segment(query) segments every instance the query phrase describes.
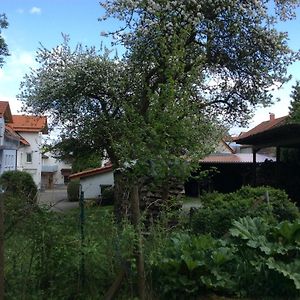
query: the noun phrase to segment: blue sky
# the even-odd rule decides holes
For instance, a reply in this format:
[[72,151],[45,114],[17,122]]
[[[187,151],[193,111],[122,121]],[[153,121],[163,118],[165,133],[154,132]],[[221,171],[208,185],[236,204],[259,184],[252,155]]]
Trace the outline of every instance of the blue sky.
[[[94,46],[100,46],[101,40],[109,46],[109,42],[101,36],[101,32],[105,31],[109,28],[117,28],[117,23],[113,20],[103,23],[97,20],[104,13],[97,0],[0,0],[0,13],[4,13],[8,16],[9,25],[8,29],[2,32],[8,45],[11,56],[7,58],[4,66],[0,71],[0,100],[9,101],[14,114],[20,112],[21,105],[16,99],[19,89],[20,83],[24,75],[29,72],[30,68],[36,66],[35,57],[35,53],[41,43],[48,48],[54,47],[63,41],[61,33],[69,34],[73,45],[80,41],[83,45]],[[300,80],[300,63],[296,62],[289,69],[289,73],[293,75],[293,79],[281,89],[275,92],[275,96],[280,98],[280,101],[271,107],[258,109],[253,120],[249,125],[251,127],[268,118],[268,113],[272,112],[279,117],[288,113],[288,108],[290,101],[289,95],[295,80]],[[280,24],[278,28],[283,31],[288,31],[290,39],[289,42],[290,47],[296,50],[300,49],[300,40],[299,36],[300,28],[300,9],[297,10],[297,19],[284,24]]]

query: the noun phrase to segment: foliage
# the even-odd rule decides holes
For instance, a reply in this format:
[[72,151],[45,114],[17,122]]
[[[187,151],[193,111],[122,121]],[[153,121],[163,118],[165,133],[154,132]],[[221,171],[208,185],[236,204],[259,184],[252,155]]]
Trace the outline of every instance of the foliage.
[[[92,299],[101,298],[113,280],[119,264],[116,254],[116,244],[118,240],[118,234],[111,213],[106,210],[92,209],[94,210],[86,210],[85,243],[83,249],[80,244],[79,227],[79,211],[77,210],[62,215],[43,210],[36,211],[11,237],[6,243],[6,262],[5,266],[6,288],[6,298],[11,299]],[[85,285],[83,290],[78,287],[79,278],[79,269],[82,252],[85,256]],[[121,242],[125,243],[125,235]]]
[[71,201],[79,201],[79,200],[80,194],[79,196],[80,190],[80,181],[78,180],[72,180],[68,183],[67,190],[68,200]]
[[79,172],[91,168],[95,168],[101,166],[101,159],[103,154],[99,153],[96,149],[90,147],[87,141],[81,141],[79,144],[78,141],[74,139],[66,139],[63,136],[60,140],[56,141],[54,145],[47,145],[47,151],[51,151],[55,156],[57,158],[67,162],[71,164],[73,173]]
[[[100,154],[106,152],[115,167],[122,167],[130,162],[136,162],[130,167],[137,175],[163,179],[171,175],[187,175],[187,164],[181,155],[188,152],[191,157],[198,157],[208,153],[215,142],[218,132],[213,125],[211,120],[199,113],[195,103],[183,98],[180,103],[173,93],[164,89],[159,95],[153,94],[149,95],[147,110],[142,113],[139,86],[140,76],[128,60],[124,59],[116,61],[110,58],[107,53],[100,55],[96,50],[77,47],[74,52],[66,42],[62,45],[52,50],[42,49],[38,52],[38,57],[41,67],[28,76],[23,84],[21,97],[28,107],[38,113],[50,111],[56,122],[63,125],[62,139],[65,146],[69,143],[77,145],[75,149],[79,148],[79,153],[84,153],[83,149],[89,148],[89,153],[94,151]],[[204,143],[200,143],[209,132],[210,138]]]
[[299,248],[300,226],[299,219],[292,222],[286,221],[272,225],[261,218],[246,217],[233,222],[229,238],[217,240],[208,235],[196,236],[182,232],[173,234],[158,248],[152,252],[149,259],[152,275],[153,285],[161,299],[198,299],[202,295],[206,297],[210,294],[227,295],[260,299],[266,297],[296,299],[300,294],[300,271]]
[[235,122],[251,116],[251,108],[260,103],[265,105],[270,103],[271,96],[266,88],[276,81],[285,83],[286,65],[297,57],[287,48],[286,34],[276,31],[276,22],[295,17],[294,8],[299,5],[299,1],[259,1],[253,2],[229,1],[195,1],[191,3],[187,1],[165,0],[138,1],[122,0],[108,0],[101,3],[106,12],[103,19],[111,17],[118,18],[124,25],[120,31],[111,34],[116,38],[116,43],[121,43],[128,51],[128,56],[135,64],[136,69],[145,75],[145,86],[153,90],[157,90],[169,80],[175,80],[175,94],[182,86],[186,95],[199,103],[201,111],[206,111],[215,117],[224,118]]
[[82,155],[81,155],[78,157],[74,158],[73,162],[72,163],[72,172],[74,173],[89,169],[98,167],[101,165],[101,161],[99,155],[96,153],[91,153],[93,154],[88,154],[84,156]]
[[0,178],[0,184],[2,187],[6,192],[15,196],[25,197],[28,201],[36,201],[37,188],[34,182],[32,177],[29,173],[21,171],[7,171],[2,174]]
[[293,90],[290,96],[291,96],[292,99],[291,102],[289,109],[289,122],[294,123],[299,123],[300,121],[300,82],[298,81],[297,81],[295,86],[293,86]]
[[4,235],[5,239],[9,238],[9,237],[19,226],[23,226],[24,221],[37,209],[37,188],[35,184],[31,175],[25,172],[17,171],[8,171],[3,173],[0,177],[0,183],[1,187],[6,192],[3,194],[4,202],[4,216],[5,220],[4,229]]
[[[39,50],[37,60],[41,66],[27,75],[22,85],[20,98],[33,113],[51,113],[55,123],[63,125],[65,139],[74,139],[79,143],[83,142],[100,153],[107,154],[114,167],[124,172],[128,179],[129,191],[136,191],[146,178],[151,178],[153,182],[163,184],[171,177],[185,178],[198,163],[199,159],[210,152],[220,135],[220,125],[225,121],[243,121],[249,117],[251,110],[259,104],[267,105],[271,103],[270,87],[276,82],[285,83],[287,66],[295,60],[296,54],[286,45],[287,36],[275,30],[276,15],[268,16],[268,1],[257,2],[225,1],[179,1],[154,0],[148,1],[110,0],[101,2],[107,13],[106,17],[116,17],[125,22],[125,27],[115,33],[116,40],[121,42],[127,50],[121,59],[111,59],[108,52],[101,55],[95,50],[79,46],[73,51],[65,40],[64,44],[50,50],[43,48]],[[274,6],[282,19],[292,16],[292,8],[297,7],[295,0],[276,1]],[[116,202],[126,209],[128,197],[118,182],[115,182],[119,196]],[[133,220],[139,221],[138,195],[131,195]],[[138,254],[142,255],[142,238],[140,234]],[[142,258],[137,266],[143,267]],[[138,223],[135,231],[140,232]]]
[[[299,297],[299,266],[300,226],[299,219],[292,222],[286,221],[271,225],[263,219],[246,217],[235,221],[226,239],[215,239],[208,235],[197,236],[179,228],[175,230],[158,224],[149,230],[146,245],[146,264],[149,277],[149,288],[156,299],[197,299],[201,296],[206,297],[211,293],[223,296],[235,296],[259,299],[264,297],[295,298]],[[12,234],[6,242],[5,260],[6,299],[101,299],[112,283],[121,268],[126,268],[127,274],[120,297],[122,299],[132,299],[135,288],[136,269],[133,264],[133,251],[137,237],[133,226],[124,220],[120,227],[116,225],[110,209],[94,208],[85,210],[84,244],[82,248],[79,232],[79,213],[78,209],[62,214],[49,212],[43,209],[34,211]],[[84,254],[85,267],[85,285],[83,289],[78,286],[80,261],[82,253]]]
[[[299,217],[299,211],[295,205],[289,200],[287,195],[284,191],[268,187],[260,187],[254,188],[246,186],[236,192],[228,194],[214,193],[204,195],[201,200],[203,207],[194,212],[191,223],[193,231],[197,233],[209,233],[216,237],[220,237],[227,233],[229,228],[231,227],[232,221],[240,217],[251,216],[261,216],[273,221],[293,220]],[[266,193],[269,195],[269,203],[267,202]]]
[[236,1],[199,1],[195,3],[172,1],[123,1],[103,1],[102,5],[107,12],[105,17],[115,17],[125,22],[125,30],[116,31],[113,35],[127,50],[122,58],[112,59],[108,50],[102,55],[93,48],[78,47],[72,51],[67,40],[61,45],[51,50],[41,48],[36,57],[41,66],[25,78],[20,96],[29,110],[38,113],[51,112],[55,123],[63,124],[65,139],[82,143],[100,153],[106,153],[116,168],[134,160],[131,170],[138,178],[146,175],[162,181],[171,175],[189,175],[189,170],[182,154],[188,154],[190,160],[198,159],[209,152],[219,135],[216,128],[224,122],[246,121],[251,115],[251,110],[258,104],[266,105],[271,103],[270,87],[276,82],[286,82],[286,68],[296,58],[296,54],[286,45],[287,35],[275,30],[276,21],[293,17],[293,9],[297,6],[295,1],[276,1],[274,7],[276,11],[272,16],[268,15],[268,1],[253,4]]
[[232,279],[231,268],[231,262],[233,259],[233,251],[221,241],[218,241],[209,236],[194,236],[183,233],[173,234],[159,251],[152,253],[149,261],[151,267],[153,283],[159,295],[161,295],[161,299],[195,299],[201,295],[205,294],[209,291],[218,291],[224,294],[232,293],[236,284]]
[[5,14],[0,14],[0,69],[3,65],[4,61],[3,56],[8,56],[9,54],[7,44],[6,44],[4,39],[1,33],[2,31],[2,29],[4,29],[8,27],[8,24],[7,19]]
[[233,241],[237,250],[236,255],[240,257],[238,268],[239,283],[241,287],[241,292],[253,297],[274,297],[283,298],[281,297],[296,298],[300,296],[300,275],[299,245],[300,223],[299,218],[292,222],[284,221],[275,226],[268,224],[263,218],[254,218],[246,217],[233,222],[233,228],[229,231],[234,238]]

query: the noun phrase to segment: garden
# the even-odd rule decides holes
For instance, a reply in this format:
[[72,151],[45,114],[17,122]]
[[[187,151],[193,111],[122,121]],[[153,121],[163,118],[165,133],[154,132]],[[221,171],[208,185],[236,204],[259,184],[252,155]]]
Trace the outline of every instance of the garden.
[[[147,299],[237,299],[295,299],[300,297],[300,225],[299,210],[289,199],[285,192],[269,187],[244,187],[232,194],[209,193],[200,197],[201,207],[188,212],[162,210],[159,219],[146,227],[142,225]],[[128,220],[124,219],[121,224],[116,222],[111,206],[86,205],[83,223],[78,208],[62,214],[49,211],[47,207],[38,207],[32,199],[24,197],[24,190],[20,184],[12,190],[7,190],[5,198],[5,299],[108,299],[108,292],[120,273],[124,274],[114,299],[136,299],[137,281],[137,272],[134,253],[138,238],[135,230]]]

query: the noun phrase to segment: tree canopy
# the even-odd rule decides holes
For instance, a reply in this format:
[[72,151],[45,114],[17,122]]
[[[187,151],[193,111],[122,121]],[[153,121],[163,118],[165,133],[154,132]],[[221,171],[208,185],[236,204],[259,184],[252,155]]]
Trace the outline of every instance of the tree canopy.
[[199,104],[201,110],[231,123],[244,121],[249,119],[253,110],[258,104],[267,105],[272,102],[270,90],[275,83],[284,83],[288,78],[286,71],[287,66],[296,58],[297,54],[290,50],[287,44],[287,34],[276,31],[275,26],[279,20],[285,20],[293,17],[294,9],[300,1],[237,1],[221,0],[213,1],[143,0],[135,1],[123,0],[119,1],[111,0],[101,2],[107,13],[103,19],[111,17],[117,18],[124,23],[124,30],[114,32],[117,42],[123,44],[128,50],[128,55],[136,62],[137,68],[142,68],[145,75],[145,85],[155,90],[157,86],[167,80],[165,73],[166,69],[172,69],[175,80],[180,84],[192,83],[184,88],[189,90],[190,97]]
[[291,99],[291,104],[289,108],[289,121],[293,123],[300,123],[300,82],[298,81],[297,81],[295,86],[293,86],[293,89],[291,95],[292,101]]
[[0,14],[0,67],[2,67],[4,62],[4,56],[8,56],[9,54],[7,44],[6,44],[4,39],[1,33],[2,33],[2,29],[4,29],[8,27],[8,24],[7,19],[5,14]]
[[103,18],[115,17],[124,23],[124,27],[111,35],[128,50],[121,58],[113,59],[108,52],[100,53],[93,49],[79,46],[73,51],[66,42],[51,50],[41,48],[36,56],[41,66],[25,77],[20,98],[28,108],[37,113],[49,112],[54,121],[63,124],[63,134],[66,139],[71,138],[88,147],[107,154],[116,167],[121,167],[130,162],[135,168],[157,175],[157,166],[162,177],[174,172],[183,160],[202,157],[210,151],[216,139],[218,124],[245,123],[257,105],[269,105],[272,101],[270,90],[275,83],[288,81],[287,66],[297,58],[297,54],[287,47],[287,34],[276,31],[275,26],[277,21],[293,17],[293,10],[300,1],[277,1],[273,2],[274,12],[270,11],[271,1],[245,1],[223,0],[213,1],[141,0],[137,1],[119,0],[101,2],[107,13]]

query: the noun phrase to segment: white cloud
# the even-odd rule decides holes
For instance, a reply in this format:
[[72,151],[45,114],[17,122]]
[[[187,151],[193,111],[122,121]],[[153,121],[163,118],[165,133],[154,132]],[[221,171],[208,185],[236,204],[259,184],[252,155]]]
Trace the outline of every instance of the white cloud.
[[41,10],[42,12],[41,8],[37,7],[36,8],[35,6],[31,8],[29,12],[32,14],[41,14]]
[[17,8],[17,13],[22,14],[24,13],[24,9],[20,8],[18,10]]

